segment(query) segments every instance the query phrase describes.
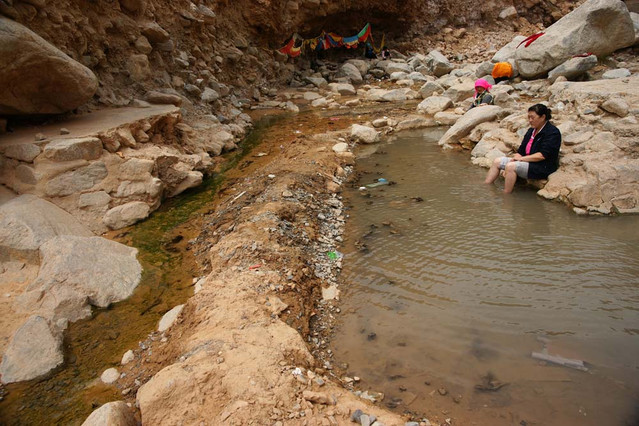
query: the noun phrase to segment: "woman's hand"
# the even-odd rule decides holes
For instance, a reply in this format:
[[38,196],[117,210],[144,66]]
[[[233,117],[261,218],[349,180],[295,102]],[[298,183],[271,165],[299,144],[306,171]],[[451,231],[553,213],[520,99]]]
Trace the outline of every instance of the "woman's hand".
[[513,157],[512,159],[511,157],[511,161],[521,161],[522,157],[523,156],[518,153],[516,153]]

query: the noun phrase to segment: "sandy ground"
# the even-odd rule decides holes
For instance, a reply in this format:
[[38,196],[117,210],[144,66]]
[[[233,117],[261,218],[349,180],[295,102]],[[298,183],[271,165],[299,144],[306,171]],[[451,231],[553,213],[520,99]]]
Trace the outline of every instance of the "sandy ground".
[[[165,333],[153,333],[135,353],[135,362],[122,367],[126,377],[117,383],[127,400],[140,407],[143,424],[345,424],[356,409],[375,414],[386,425],[403,424],[408,419],[371,404],[341,385],[350,380],[340,376],[325,343],[313,344],[308,341],[323,342],[339,312],[336,301],[322,301],[322,290],[327,288],[340,269],[326,255],[327,247],[339,247],[338,238],[344,220],[339,193],[353,159],[352,155],[337,156],[331,148],[353,123],[392,114],[386,107],[371,114],[345,115],[343,111],[323,117],[317,113],[303,114],[279,124],[265,136],[265,141],[230,174],[213,209],[188,225],[196,238],[191,247],[198,257],[206,277],[196,287],[200,290],[187,303],[177,324]],[[397,107],[399,116],[406,113]]]

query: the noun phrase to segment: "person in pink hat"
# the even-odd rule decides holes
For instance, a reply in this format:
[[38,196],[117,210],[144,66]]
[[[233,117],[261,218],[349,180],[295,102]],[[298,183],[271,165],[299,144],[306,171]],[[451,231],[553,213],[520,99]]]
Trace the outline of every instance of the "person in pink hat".
[[473,108],[478,106],[489,105],[493,105],[494,101],[493,97],[489,91],[492,87],[490,83],[484,79],[481,78],[475,81],[475,94],[471,105],[469,110]]

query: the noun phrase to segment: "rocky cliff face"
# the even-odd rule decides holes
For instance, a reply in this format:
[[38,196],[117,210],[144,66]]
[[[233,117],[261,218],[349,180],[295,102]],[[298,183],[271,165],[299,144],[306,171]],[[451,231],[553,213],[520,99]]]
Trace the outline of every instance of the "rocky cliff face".
[[[48,4],[43,0],[1,0],[0,13],[22,24],[94,72],[100,81],[94,100],[94,106],[124,106],[153,89],[175,92],[186,99],[185,108],[207,113],[225,113],[225,97],[237,106],[245,97],[260,98],[259,87],[288,82],[294,68],[274,52],[294,33],[310,38],[325,30],[347,35],[357,32],[366,22],[370,22],[376,35],[385,34],[391,45],[405,49],[413,49],[439,41],[454,46],[456,41],[446,29],[467,26],[490,26],[512,29],[531,24],[549,24],[573,7],[574,3],[543,0],[528,0],[516,3],[514,7],[518,14],[515,18],[499,20],[500,13],[513,4],[504,0],[496,0],[479,5],[469,0],[438,1],[402,0],[366,1],[294,0],[184,1],[167,2],[154,0],[87,1],[64,1]],[[205,98],[203,93],[207,87],[213,90]],[[445,51],[447,46],[438,46]]]

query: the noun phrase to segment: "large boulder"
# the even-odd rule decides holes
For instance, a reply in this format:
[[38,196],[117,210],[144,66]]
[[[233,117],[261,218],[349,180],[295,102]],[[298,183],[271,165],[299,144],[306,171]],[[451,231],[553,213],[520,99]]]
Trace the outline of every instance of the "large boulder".
[[417,107],[417,111],[424,114],[433,115],[437,113],[445,110],[453,106],[453,101],[449,97],[437,96],[432,96],[423,100]]
[[346,63],[342,65],[338,74],[339,77],[346,77],[351,82],[355,84],[360,84],[363,80],[362,75],[359,69],[354,64],[350,63]]
[[454,68],[448,60],[443,54],[436,50],[431,50],[427,56],[427,66],[431,73],[437,77],[440,77],[449,73]]
[[357,124],[353,124],[351,130],[351,138],[357,142],[368,144],[373,143],[379,141],[379,133],[374,128]]
[[91,70],[74,60],[33,32],[18,23],[0,15],[0,88],[0,114],[58,114],[70,111],[88,102],[97,90],[98,80]]
[[424,84],[419,90],[419,94],[425,99],[431,96],[436,93],[436,92],[440,94],[444,92],[445,89],[438,83],[434,81],[429,81]]
[[443,97],[449,97],[453,102],[458,102],[473,96],[475,91],[474,86],[474,82],[469,80],[461,83],[456,84],[450,87],[443,93]]
[[150,208],[147,203],[139,201],[133,201],[110,209],[103,218],[103,223],[113,230],[122,228],[133,224],[147,217],[150,212]]
[[1,380],[4,384],[33,379],[42,376],[63,363],[62,340],[62,335],[51,328],[47,320],[40,316],[31,316],[15,333],[3,357],[0,367]]
[[129,297],[140,281],[142,268],[136,258],[137,249],[99,237],[58,236],[48,241],[40,247],[41,266],[37,278],[29,284],[20,301],[26,306],[34,308],[36,300],[39,314],[56,321],[62,319],[73,321],[91,314],[90,306],[107,307],[111,304]]
[[351,84],[343,83],[329,83],[328,87],[330,91],[338,93],[342,95],[356,95],[357,93],[356,89]]
[[402,89],[384,90],[386,89],[372,89],[366,92],[365,98],[368,100],[378,102],[393,102],[404,101],[408,99],[406,92]]
[[515,58],[517,67],[521,75],[526,78],[532,78],[545,75],[548,71],[556,67],[574,56],[588,52],[598,56],[605,56],[619,49],[630,46],[635,42],[635,33],[632,21],[625,3],[620,0],[587,0],[581,6],[562,18],[546,30],[544,34],[527,47],[522,46],[517,49]]
[[[385,70],[389,75],[395,72],[404,72],[408,74],[413,71],[413,70],[409,64],[400,62],[388,62],[385,66]],[[377,66],[381,66],[381,61]]]
[[489,104],[488,106],[475,107],[470,110],[451,127],[438,142],[440,146],[445,146],[447,147],[453,144],[458,143],[461,138],[467,135],[479,124],[497,119],[503,108]]
[[493,63],[502,62],[506,62],[514,60],[517,48],[517,47],[526,37],[518,35],[510,42],[504,46],[493,56],[491,60]]

